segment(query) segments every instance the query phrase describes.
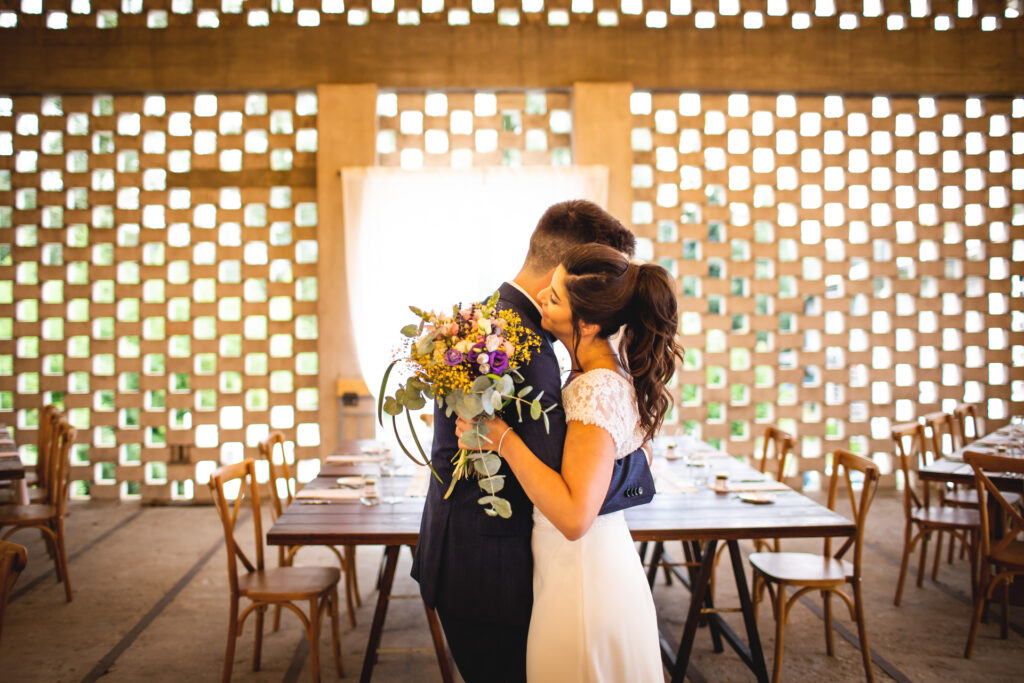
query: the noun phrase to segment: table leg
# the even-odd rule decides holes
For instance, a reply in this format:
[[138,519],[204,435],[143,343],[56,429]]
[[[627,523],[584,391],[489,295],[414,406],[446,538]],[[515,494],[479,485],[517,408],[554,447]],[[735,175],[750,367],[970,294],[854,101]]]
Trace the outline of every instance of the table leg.
[[759,682],[768,683],[768,675],[753,609],[751,598],[744,571],[741,554],[736,540],[727,541],[739,599],[746,629],[753,670]]
[[384,567],[380,577],[378,597],[377,603],[368,641],[360,679],[361,683],[369,683],[381,640],[383,628],[397,565],[401,546],[386,546],[384,556]]
[[23,478],[19,480],[18,479],[16,484],[18,499],[18,503],[21,505],[28,505],[30,502],[27,481]]
[[691,588],[691,600],[682,638],[679,646],[671,673],[671,683],[682,683],[685,677],[689,659],[691,653],[702,608],[705,602],[705,597],[712,570],[717,541],[713,540],[705,543],[701,564]]
[[424,603],[424,607],[442,677],[443,683],[453,683],[455,679],[454,674],[454,663],[447,647],[442,628],[435,610],[431,608]]

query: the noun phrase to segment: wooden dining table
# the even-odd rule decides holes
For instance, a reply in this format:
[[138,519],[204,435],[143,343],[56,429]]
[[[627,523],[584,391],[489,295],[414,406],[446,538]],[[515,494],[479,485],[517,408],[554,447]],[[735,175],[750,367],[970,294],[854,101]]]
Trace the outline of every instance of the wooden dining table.
[[12,483],[16,493],[16,502],[20,504],[29,504],[29,499],[25,468],[18,454],[17,447],[7,426],[0,424],[0,481],[8,481]]
[[[963,454],[968,450],[1013,457],[1024,458],[1024,425],[1012,423],[1003,426],[979,438],[962,448],[957,449],[925,466],[919,468],[918,475],[922,480],[934,482],[946,482],[970,487],[974,487],[974,475],[971,466],[964,461]],[[995,486],[1002,490],[1020,493],[1024,493],[1024,478],[1010,473],[990,473],[990,478]],[[1022,418],[1016,417],[1013,422],[1020,422]]]
[[[627,510],[626,517],[635,542],[686,541],[694,550],[697,564],[688,578],[691,599],[686,622],[678,646],[662,633],[661,647],[663,660],[674,682],[684,680],[699,623],[709,623],[716,651],[720,651],[719,637],[724,638],[753,672],[758,681],[769,681],[738,542],[743,539],[850,536],[857,530],[853,522],[789,488],[763,480],[764,475],[733,458],[702,445],[702,475],[713,481],[719,472],[728,478],[720,493],[705,485],[695,486],[691,460],[682,457],[671,462],[659,457],[655,464],[657,494],[651,503]],[[385,549],[377,603],[368,641],[360,681],[370,681],[381,639],[401,546],[416,547],[424,499],[399,497],[393,504],[364,505],[356,501],[296,500],[266,534],[269,545],[383,545]],[[745,644],[727,625],[709,598],[708,589],[717,544],[725,542],[728,548],[747,638]],[[453,669],[435,613],[425,608],[443,681],[454,680]],[[325,464],[323,471],[308,487],[332,489],[337,479],[352,470]],[[413,478],[398,476],[387,483],[393,491],[404,491]],[[745,491],[772,502],[765,504],[744,503]],[[346,444],[355,450],[362,444]]]

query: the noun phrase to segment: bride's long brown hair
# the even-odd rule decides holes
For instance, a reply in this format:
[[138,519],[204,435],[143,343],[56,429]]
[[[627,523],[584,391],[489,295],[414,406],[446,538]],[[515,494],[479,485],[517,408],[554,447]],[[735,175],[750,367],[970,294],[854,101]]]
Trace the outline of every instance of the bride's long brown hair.
[[655,264],[630,262],[629,258],[613,248],[598,244],[588,244],[572,248],[564,254],[561,263],[566,270],[565,285],[572,314],[573,334],[572,356],[575,366],[580,337],[580,323],[596,324],[599,328],[598,336],[605,339],[622,329],[618,352],[632,378],[637,397],[641,426],[647,439],[652,438],[658,431],[672,400],[665,386],[674,373],[676,360],[682,360],[682,347],[677,343],[678,315],[675,286],[665,269]]

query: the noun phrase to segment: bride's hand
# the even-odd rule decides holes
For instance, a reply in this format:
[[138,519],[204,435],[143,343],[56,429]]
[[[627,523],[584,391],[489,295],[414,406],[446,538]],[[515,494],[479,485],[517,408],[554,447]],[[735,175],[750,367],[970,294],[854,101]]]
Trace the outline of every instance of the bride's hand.
[[485,437],[491,441],[483,450],[487,450],[496,451],[498,447],[498,440],[510,427],[502,419],[498,418],[467,420],[458,416],[456,423],[456,436],[459,437],[459,447],[468,450],[482,450],[475,446],[469,446],[462,441],[462,435],[476,423],[486,425],[489,429]]

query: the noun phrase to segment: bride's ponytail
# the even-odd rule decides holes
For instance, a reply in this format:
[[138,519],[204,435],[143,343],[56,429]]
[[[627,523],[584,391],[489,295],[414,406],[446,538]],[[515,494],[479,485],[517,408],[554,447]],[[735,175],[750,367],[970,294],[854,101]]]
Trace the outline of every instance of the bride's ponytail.
[[606,338],[622,328],[618,354],[632,376],[637,397],[642,429],[649,440],[657,433],[672,400],[665,386],[674,373],[676,359],[682,360],[682,349],[675,339],[678,322],[677,301],[673,283],[665,269],[653,264],[632,264],[627,257],[613,248],[596,244],[588,244],[571,249],[563,256],[562,264],[566,271],[565,285],[568,293],[574,329],[572,355],[575,364],[581,322],[599,325],[599,337]]
[[673,284],[664,268],[651,264],[631,264],[630,269],[635,271],[633,296],[629,305],[628,317],[619,344],[619,355],[627,362],[637,396],[640,415],[646,438],[652,438],[658,431],[671,403],[671,398],[665,386],[674,374],[676,360],[682,360],[682,349],[675,337],[678,326],[677,300]]

